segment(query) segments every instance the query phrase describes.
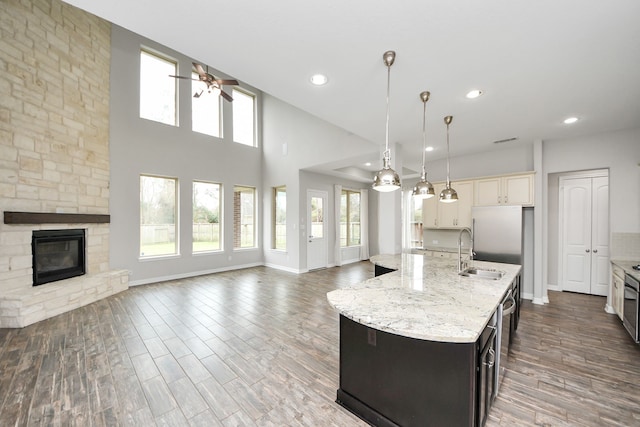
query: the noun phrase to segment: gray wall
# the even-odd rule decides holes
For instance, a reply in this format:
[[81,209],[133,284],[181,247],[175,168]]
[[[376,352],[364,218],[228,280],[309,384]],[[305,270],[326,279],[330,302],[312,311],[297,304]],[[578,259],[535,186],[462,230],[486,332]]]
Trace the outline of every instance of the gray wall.
[[[309,167],[330,162],[342,156],[346,158],[370,151],[375,146],[370,142],[305,112],[265,93],[263,100],[263,140],[262,183],[264,207],[263,232],[265,245],[264,258],[267,265],[291,271],[306,271],[306,197],[307,189],[329,189],[329,202],[332,207],[333,184],[340,184],[352,188],[364,188],[369,185],[348,180],[300,171]],[[272,186],[287,185],[287,251],[270,250],[271,228],[271,208],[270,193]],[[330,256],[332,260],[332,255],[330,246]]]
[[[258,249],[233,251],[233,186],[237,184],[256,187],[260,195],[262,170],[260,149],[235,143],[231,140],[231,104],[223,102],[225,137],[221,139],[191,132],[191,86],[188,80],[179,80],[179,127],[170,126],[139,118],[139,54],[141,46],[153,48],[178,60],[181,73],[190,73],[192,59],[114,25],[112,31],[110,137],[111,180],[110,184],[111,236],[110,257],[112,268],[128,269],[131,273],[131,285],[263,263],[261,234]],[[139,174],[151,174],[179,178],[179,222],[180,236],[178,256],[149,260],[139,260]],[[192,209],[191,190],[193,179],[223,183],[223,205],[224,237],[223,250],[217,253],[192,255],[191,250]],[[258,91],[245,85],[247,89],[259,95]],[[259,216],[263,208],[259,202]]]
[[622,232],[635,233],[640,232],[640,129],[626,131],[614,132],[561,141],[545,141],[543,147],[543,165],[545,178],[546,226],[545,238],[546,262],[545,282],[549,285],[557,285],[559,255],[558,250],[558,181],[560,176],[579,171],[602,169],[609,169],[610,233]]

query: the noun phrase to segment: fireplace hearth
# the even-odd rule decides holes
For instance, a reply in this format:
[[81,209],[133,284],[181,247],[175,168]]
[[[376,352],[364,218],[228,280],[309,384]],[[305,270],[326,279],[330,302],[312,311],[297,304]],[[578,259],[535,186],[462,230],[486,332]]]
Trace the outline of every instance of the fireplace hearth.
[[48,283],[86,274],[85,253],[85,229],[66,229],[64,230],[43,230],[33,231],[32,238],[33,270],[33,287]]

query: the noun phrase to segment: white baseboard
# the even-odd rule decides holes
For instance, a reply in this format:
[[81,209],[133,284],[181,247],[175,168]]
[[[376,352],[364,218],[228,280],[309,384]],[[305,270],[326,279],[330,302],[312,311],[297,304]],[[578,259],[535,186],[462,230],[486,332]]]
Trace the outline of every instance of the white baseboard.
[[616,314],[616,313],[614,309],[609,303],[605,304],[604,311],[609,314]]
[[299,270],[294,268],[287,267],[280,265],[268,263],[267,263],[263,266],[267,267],[296,274],[300,274],[304,272],[303,270]]
[[534,299],[533,293],[522,293],[521,297],[523,298],[521,299],[532,300]]
[[183,279],[186,278],[193,277],[222,272],[242,269],[254,267],[259,266],[263,266],[263,263],[252,263],[250,264],[240,265],[216,269],[204,270],[173,275],[163,276],[145,279],[142,279],[133,281],[129,281],[129,286],[136,286],[166,281]]

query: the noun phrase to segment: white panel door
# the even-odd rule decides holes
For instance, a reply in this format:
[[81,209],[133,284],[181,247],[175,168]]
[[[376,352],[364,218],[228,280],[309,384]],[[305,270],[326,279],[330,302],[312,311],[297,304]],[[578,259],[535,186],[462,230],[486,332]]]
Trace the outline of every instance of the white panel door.
[[308,226],[307,263],[307,269],[310,270],[318,269],[327,267],[328,259],[327,219],[327,204],[328,196],[327,192],[312,190],[307,190],[307,222]]
[[610,278],[609,241],[609,202],[608,177],[597,177],[592,179],[592,236],[591,255],[592,259],[591,280],[591,294],[606,296],[608,294]]
[[563,274],[564,281],[562,290],[585,293],[590,293],[590,283],[591,265],[590,261],[591,231],[591,178],[580,178],[565,181],[563,195],[564,195],[563,204]]
[[607,296],[609,287],[609,229],[608,176],[563,179],[562,220],[562,290],[576,292]]

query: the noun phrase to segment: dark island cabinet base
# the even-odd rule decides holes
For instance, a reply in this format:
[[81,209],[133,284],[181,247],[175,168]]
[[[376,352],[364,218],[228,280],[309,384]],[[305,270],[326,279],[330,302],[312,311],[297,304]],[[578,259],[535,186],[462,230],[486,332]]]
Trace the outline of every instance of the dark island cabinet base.
[[478,347],[476,343],[445,343],[409,338],[373,329],[340,315],[340,388],[337,393],[337,402],[341,405],[372,425],[381,427],[400,426],[406,427],[417,426],[423,427],[436,426],[476,426],[476,395]]

